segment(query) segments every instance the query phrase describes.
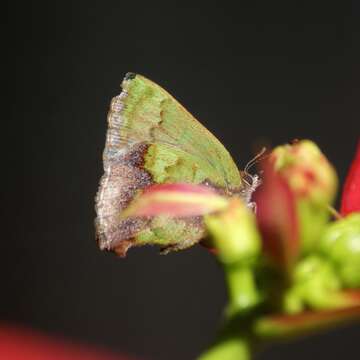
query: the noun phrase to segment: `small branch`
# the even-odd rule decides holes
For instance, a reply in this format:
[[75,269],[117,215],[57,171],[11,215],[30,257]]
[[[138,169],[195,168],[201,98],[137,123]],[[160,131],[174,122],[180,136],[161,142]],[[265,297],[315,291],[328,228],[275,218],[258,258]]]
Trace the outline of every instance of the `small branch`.
[[198,360],[251,360],[252,356],[252,351],[247,338],[238,335],[231,337],[225,337],[218,341],[197,359]]

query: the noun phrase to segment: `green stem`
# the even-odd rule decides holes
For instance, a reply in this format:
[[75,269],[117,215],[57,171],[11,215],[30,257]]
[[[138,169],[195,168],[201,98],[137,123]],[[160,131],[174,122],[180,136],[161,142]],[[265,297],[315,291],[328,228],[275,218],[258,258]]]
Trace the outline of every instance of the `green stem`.
[[251,321],[250,312],[259,302],[259,296],[257,291],[253,273],[248,267],[244,266],[233,265],[231,266],[225,266],[225,277],[227,282],[229,302],[226,313],[226,320],[225,325],[218,338],[214,344],[197,359],[200,360],[250,360],[252,357],[252,351],[250,337],[250,325]]
[[223,339],[219,339],[216,343],[200,356],[197,360],[250,360],[252,357],[251,352],[251,348],[249,342],[246,337],[239,336],[234,334],[232,337],[224,337]]
[[228,303],[225,314],[225,323],[223,329],[212,346],[200,356],[197,360],[248,360],[252,359],[253,342],[252,329],[253,311],[259,305],[260,297],[254,275],[254,270],[261,248],[261,240],[256,228],[255,217],[243,203],[234,201],[227,211],[218,216],[207,216],[205,222],[212,236],[213,244],[217,250],[217,257],[223,267],[228,293]]
[[253,271],[249,267],[243,266],[229,266],[225,268],[225,273],[228,290],[229,302],[228,311],[227,315],[231,317],[234,314],[245,313],[254,308],[258,304],[259,300],[259,294],[256,287]]

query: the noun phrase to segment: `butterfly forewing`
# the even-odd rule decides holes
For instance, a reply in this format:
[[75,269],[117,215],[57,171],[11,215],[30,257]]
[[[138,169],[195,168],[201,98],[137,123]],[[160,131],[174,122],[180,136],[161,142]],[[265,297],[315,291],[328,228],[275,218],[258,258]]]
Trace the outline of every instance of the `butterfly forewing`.
[[202,183],[212,187],[225,194],[240,193],[243,188],[240,174],[230,155],[220,142],[165,90],[151,81],[140,75],[128,74],[122,84],[123,92],[112,100],[108,118],[108,127],[106,144],[103,156],[105,172],[101,180],[96,200],[97,216],[96,220],[97,236],[100,247],[115,250],[121,255],[125,255],[128,248],[134,245],[151,244],[158,244],[165,248],[186,248],[205,236],[201,218],[170,219],[165,216],[137,219],[121,219],[121,212],[139,191],[154,183],[170,183],[175,182]]

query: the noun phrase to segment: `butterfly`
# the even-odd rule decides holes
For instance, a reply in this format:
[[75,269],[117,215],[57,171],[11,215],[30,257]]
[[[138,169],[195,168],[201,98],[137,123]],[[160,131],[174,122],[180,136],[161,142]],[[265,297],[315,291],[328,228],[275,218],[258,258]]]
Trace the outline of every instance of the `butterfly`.
[[238,170],[231,156],[218,139],[194,118],[179,102],[160,86],[139,74],[127,73],[122,83],[122,92],[112,99],[107,119],[108,123],[105,148],[103,154],[104,174],[101,179],[95,202],[97,216],[95,220],[96,236],[100,249],[111,250],[124,257],[129,247],[150,244],[158,244],[165,252],[187,248],[200,241],[206,235],[202,220],[199,216],[176,218],[161,216],[138,218],[122,218],[121,214],[137,194],[153,184],[174,183],[188,183],[205,185],[226,196],[240,196],[249,204],[252,193],[257,185],[257,178],[249,178],[249,174]]

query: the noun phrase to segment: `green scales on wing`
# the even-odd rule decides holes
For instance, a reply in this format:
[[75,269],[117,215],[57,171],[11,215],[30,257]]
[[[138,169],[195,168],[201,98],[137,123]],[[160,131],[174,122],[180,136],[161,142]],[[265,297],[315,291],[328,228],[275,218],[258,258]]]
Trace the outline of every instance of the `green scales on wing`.
[[103,157],[105,172],[101,180],[96,200],[97,216],[96,220],[97,236],[100,248],[114,250],[121,255],[125,255],[128,247],[146,244],[158,244],[165,249],[178,249],[185,248],[199,241],[205,235],[201,218],[195,217],[191,218],[171,219],[164,216],[136,219],[123,219],[120,214],[138,192],[150,185],[156,183],[169,183],[182,182],[208,185],[227,195],[240,194],[246,190],[239,171],[230,155],[221,143],[166,91],[156,84],[142,76],[128,73],[122,84],[122,93],[113,99],[108,116],[108,127],[106,144]]

